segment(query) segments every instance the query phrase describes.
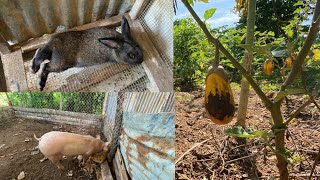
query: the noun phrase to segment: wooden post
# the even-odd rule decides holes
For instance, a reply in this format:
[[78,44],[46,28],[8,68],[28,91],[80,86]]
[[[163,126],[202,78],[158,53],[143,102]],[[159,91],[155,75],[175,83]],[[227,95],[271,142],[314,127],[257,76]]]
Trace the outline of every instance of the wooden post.
[[14,92],[21,91],[28,91],[28,87],[26,77],[23,60],[22,54],[21,50],[17,50],[17,51],[3,55],[2,53],[1,56],[1,60],[2,60],[5,77],[7,84],[7,90],[10,91],[16,91]]
[[144,61],[142,64],[150,80],[153,87],[157,87],[159,89],[155,89],[152,91],[168,92],[172,92],[173,90],[173,72],[170,70],[162,59],[159,53],[152,42],[144,29],[138,20],[134,20],[131,27],[132,36],[141,46],[143,50],[144,54]]
[[119,138],[121,134],[122,126],[123,115],[123,111],[124,93],[122,92],[118,92],[117,103],[116,116],[114,125],[112,133],[111,145],[111,149],[109,154],[108,155],[108,162],[111,163],[115,156],[115,154],[119,144]]
[[107,161],[103,162],[105,163],[102,163],[100,167],[101,167],[101,172],[102,180],[113,180],[113,179],[109,166]]
[[117,179],[123,180],[127,180],[129,179],[127,173],[125,166],[125,164],[123,160],[120,152],[118,148],[117,149],[117,150],[115,154],[115,158],[113,160],[113,165],[115,170],[116,178]]
[[10,48],[9,48],[10,46],[6,40],[0,32],[0,54],[5,55],[3,54],[7,54],[11,52]]
[[105,92],[105,96],[103,101],[102,112],[103,117],[105,117],[106,110],[107,106],[108,94],[108,92]]
[[12,102],[7,92],[5,92],[6,96],[8,100],[8,104],[11,108],[13,106]]
[[7,91],[7,87],[5,77],[5,75],[2,62],[1,57],[0,59],[0,90],[1,92],[5,92]]
[[[5,77],[5,75],[2,62],[1,57],[0,60],[0,91],[2,92],[7,91],[7,87]],[[11,52],[9,48],[9,45],[1,33],[0,36],[0,54],[2,55],[7,54]]]

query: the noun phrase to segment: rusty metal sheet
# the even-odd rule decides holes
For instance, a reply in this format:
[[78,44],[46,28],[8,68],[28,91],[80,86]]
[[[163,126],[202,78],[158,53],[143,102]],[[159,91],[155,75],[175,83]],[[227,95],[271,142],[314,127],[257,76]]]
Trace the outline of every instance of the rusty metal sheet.
[[62,0],[0,0],[0,32],[8,42],[9,41],[13,44],[18,43],[29,39],[41,36],[44,34],[50,34],[56,30],[59,25],[65,26],[70,28],[92,22],[100,19],[130,11],[135,0]]
[[123,128],[121,136],[120,147],[121,153],[124,158],[124,161],[128,172],[132,179],[139,180],[149,180],[166,179],[170,180],[174,179],[175,163],[174,165],[175,153],[175,113],[159,113],[149,114],[133,112],[124,112],[123,119]]
[[124,111],[130,112],[151,113],[170,112],[174,112],[174,93],[168,92],[130,92],[132,93],[127,93],[127,97],[125,101],[125,106]]

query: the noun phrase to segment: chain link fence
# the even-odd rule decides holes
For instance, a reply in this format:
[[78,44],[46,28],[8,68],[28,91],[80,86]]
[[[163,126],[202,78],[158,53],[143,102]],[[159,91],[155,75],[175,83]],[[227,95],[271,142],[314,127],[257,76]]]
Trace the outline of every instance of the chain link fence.
[[11,93],[7,93],[9,98],[9,102],[11,103],[13,107],[27,108],[44,109],[50,109],[63,111],[67,111],[83,113],[102,115],[102,108],[103,100],[105,96],[105,93],[72,93],[67,92],[63,93],[59,92],[51,92],[49,93],[43,92],[23,93],[13,92]]

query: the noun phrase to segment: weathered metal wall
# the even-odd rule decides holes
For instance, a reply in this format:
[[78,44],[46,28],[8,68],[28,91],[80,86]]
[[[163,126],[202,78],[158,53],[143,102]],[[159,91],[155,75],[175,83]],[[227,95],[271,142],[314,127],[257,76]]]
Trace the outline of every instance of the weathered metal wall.
[[174,179],[175,139],[175,128],[174,93],[166,92],[127,92],[124,94],[123,109],[116,109],[117,107],[119,93],[113,92],[115,93],[108,93],[105,112],[104,128],[104,132],[108,139],[112,139],[110,130],[113,130],[115,125],[116,115],[118,111],[123,111],[122,127],[120,141],[120,150],[124,160],[127,171],[132,179],[149,179],[153,180],[160,179]]
[[11,43],[18,43],[32,38],[41,36],[44,34],[50,34],[56,30],[59,25],[65,26],[70,28],[81,25],[118,14],[124,13],[130,10],[135,1],[136,0],[0,0],[0,36],[2,35],[6,41],[11,41]]
[[174,179],[174,171],[175,167],[174,163],[175,155],[175,124],[174,101],[174,93],[154,93],[147,92],[143,93],[128,93],[124,102],[125,106],[123,112],[123,128],[121,136],[120,147],[121,153],[124,159],[127,170],[132,179],[148,179],[152,180],[159,179]]

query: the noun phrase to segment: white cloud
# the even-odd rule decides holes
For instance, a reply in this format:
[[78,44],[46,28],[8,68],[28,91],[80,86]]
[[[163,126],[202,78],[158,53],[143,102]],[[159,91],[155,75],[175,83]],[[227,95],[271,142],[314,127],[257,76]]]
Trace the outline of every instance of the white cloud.
[[175,19],[181,19],[189,16],[189,12],[187,13],[179,14],[175,16]]
[[234,26],[234,23],[238,22],[240,18],[238,14],[237,12],[237,14],[229,12],[231,13],[229,13],[224,14],[222,17],[216,18],[214,17],[208,20],[208,23],[211,24],[211,27],[220,27],[224,25],[233,26]]

